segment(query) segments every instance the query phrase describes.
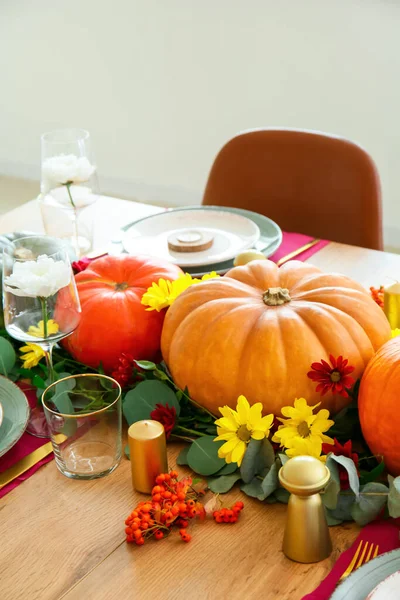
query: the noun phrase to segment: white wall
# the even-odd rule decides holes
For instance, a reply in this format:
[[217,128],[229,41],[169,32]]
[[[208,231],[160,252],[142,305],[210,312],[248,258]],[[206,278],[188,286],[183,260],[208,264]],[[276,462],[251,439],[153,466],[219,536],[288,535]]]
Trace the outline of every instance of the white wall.
[[0,173],[32,177],[38,176],[40,156],[39,137],[44,130],[75,125],[91,130],[104,190],[156,202],[199,202],[208,171],[216,152],[227,139],[244,128],[278,125],[324,130],[346,136],[364,145],[376,160],[383,182],[386,243],[400,247],[400,168],[400,1],[384,0],[0,0]]

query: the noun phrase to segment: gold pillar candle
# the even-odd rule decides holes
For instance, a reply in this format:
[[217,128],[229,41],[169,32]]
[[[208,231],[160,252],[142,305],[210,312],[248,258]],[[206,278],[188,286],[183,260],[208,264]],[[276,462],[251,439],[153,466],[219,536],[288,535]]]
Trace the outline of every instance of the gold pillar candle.
[[392,285],[384,289],[384,311],[392,329],[400,328],[400,282],[397,282]]
[[289,558],[297,562],[306,563],[318,562],[326,558],[331,554],[332,546],[324,509],[319,493],[327,484],[330,478],[329,469],[319,460],[311,456],[297,456],[288,460],[278,473],[280,482],[291,494],[288,505],[287,518],[283,543],[283,552]]
[[162,424],[157,421],[151,420],[143,420],[132,424],[128,430],[132,478],[133,486],[137,491],[150,494],[155,482],[157,475],[168,471],[166,440],[164,428]]

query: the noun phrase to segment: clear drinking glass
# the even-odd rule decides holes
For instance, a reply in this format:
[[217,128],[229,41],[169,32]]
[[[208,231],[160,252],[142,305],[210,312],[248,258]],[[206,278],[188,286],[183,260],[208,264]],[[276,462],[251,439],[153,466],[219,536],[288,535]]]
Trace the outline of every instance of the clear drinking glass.
[[103,375],[83,374],[68,377],[55,382],[44,391],[42,401],[49,429],[57,466],[61,473],[72,479],[92,479],[101,477],[110,473],[117,467],[120,461],[122,448],[121,401],[121,388],[115,380]]
[[93,230],[95,211],[95,203],[99,195],[96,167],[92,150],[90,135],[85,129],[66,129],[48,132],[41,136],[41,190],[40,201],[42,216],[46,233],[69,241],[79,258],[92,250],[93,240]]
[[[54,344],[72,333],[79,324],[81,312],[80,304],[67,249],[61,241],[47,236],[31,236],[14,240],[13,244],[3,249],[3,306],[5,327],[10,336],[25,343],[26,355],[31,351],[32,365],[44,355],[47,363],[49,383],[54,381],[52,358],[52,351]],[[40,437],[49,437],[40,406],[32,411],[31,418],[28,428],[29,432]]]

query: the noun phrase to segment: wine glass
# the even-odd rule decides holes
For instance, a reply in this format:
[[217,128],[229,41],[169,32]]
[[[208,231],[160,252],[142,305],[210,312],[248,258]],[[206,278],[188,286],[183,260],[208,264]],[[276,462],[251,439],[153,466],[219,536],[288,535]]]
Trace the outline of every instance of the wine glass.
[[[55,379],[52,358],[52,349],[55,344],[73,332],[79,324],[81,311],[79,299],[67,250],[60,240],[45,236],[31,236],[17,239],[3,250],[3,306],[5,327],[10,336],[26,344],[27,349],[36,352],[37,357],[45,356],[48,372],[48,380],[52,383]],[[34,409],[32,413],[31,426],[28,431],[40,437],[48,437],[42,429],[45,421]],[[35,424],[35,415],[40,422]]]
[[97,169],[93,155],[90,135],[88,131],[81,129],[61,129],[46,133],[41,136],[41,150],[42,154],[41,173],[41,186],[40,205],[46,234],[67,240],[73,247],[78,258],[84,255],[92,248],[93,238],[93,228],[95,213],[95,203],[98,197],[98,191]]

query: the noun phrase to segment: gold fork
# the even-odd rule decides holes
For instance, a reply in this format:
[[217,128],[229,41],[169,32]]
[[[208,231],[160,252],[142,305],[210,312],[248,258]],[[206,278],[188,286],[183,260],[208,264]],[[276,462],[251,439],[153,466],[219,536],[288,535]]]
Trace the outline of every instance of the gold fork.
[[344,573],[342,575],[339,581],[343,580],[347,577],[355,570],[361,566],[377,556],[379,551],[379,546],[368,541],[364,542],[361,540],[351,561]]

